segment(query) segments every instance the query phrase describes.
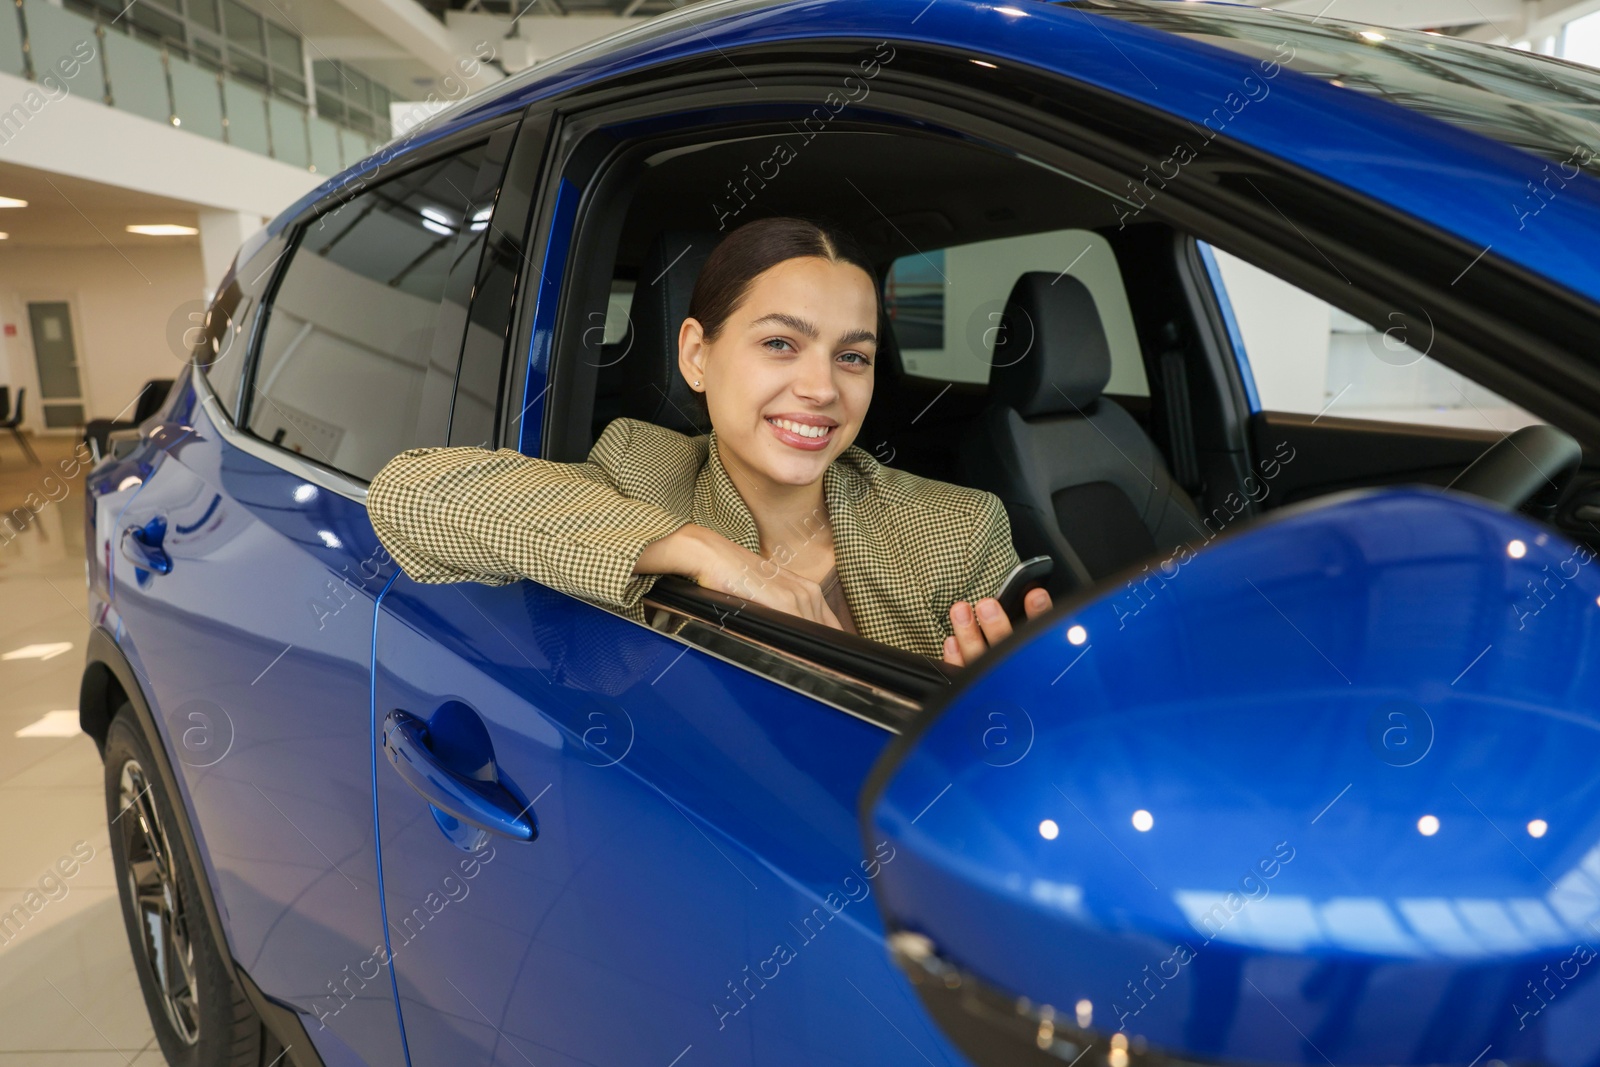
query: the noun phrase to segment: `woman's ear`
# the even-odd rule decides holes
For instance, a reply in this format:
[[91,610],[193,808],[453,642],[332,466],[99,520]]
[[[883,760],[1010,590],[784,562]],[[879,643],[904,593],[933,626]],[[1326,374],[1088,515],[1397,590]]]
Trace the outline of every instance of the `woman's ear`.
[[697,391],[702,391],[707,350],[703,337],[702,325],[694,317],[686,317],[681,325],[678,345],[679,351],[679,368],[685,379]]

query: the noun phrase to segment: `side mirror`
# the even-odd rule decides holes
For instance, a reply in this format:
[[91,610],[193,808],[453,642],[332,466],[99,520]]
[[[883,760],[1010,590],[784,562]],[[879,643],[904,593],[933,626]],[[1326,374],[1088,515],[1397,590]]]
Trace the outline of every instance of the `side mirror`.
[[1195,1063],[1384,1065],[1595,1064],[1600,1058],[1600,593],[1595,553],[1519,516],[1451,491],[1409,488],[1351,493],[1297,507],[1134,575],[1096,598],[1066,604],[886,750],[861,799],[864,841],[890,840],[898,858],[883,866],[878,897],[893,953],[944,1032],[978,1065]]

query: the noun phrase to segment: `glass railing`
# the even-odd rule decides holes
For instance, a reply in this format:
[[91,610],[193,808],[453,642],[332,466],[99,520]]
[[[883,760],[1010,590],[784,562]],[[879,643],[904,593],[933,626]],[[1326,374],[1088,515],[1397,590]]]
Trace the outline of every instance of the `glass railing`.
[[12,138],[46,103],[68,93],[99,100],[112,107],[319,173],[333,174],[373,153],[382,141],[314,114],[311,106],[276,97],[154,45],[43,0],[15,0],[15,20],[0,12],[0,71],[33,80],[40,88],[9,111],[0,111],[0,145]]

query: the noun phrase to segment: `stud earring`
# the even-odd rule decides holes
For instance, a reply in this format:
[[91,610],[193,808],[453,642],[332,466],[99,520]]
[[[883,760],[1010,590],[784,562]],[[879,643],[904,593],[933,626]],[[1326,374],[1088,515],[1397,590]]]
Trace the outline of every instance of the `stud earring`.
[[697,389],[701,386],[701,380],[697,379],[693,383],[693,387]]

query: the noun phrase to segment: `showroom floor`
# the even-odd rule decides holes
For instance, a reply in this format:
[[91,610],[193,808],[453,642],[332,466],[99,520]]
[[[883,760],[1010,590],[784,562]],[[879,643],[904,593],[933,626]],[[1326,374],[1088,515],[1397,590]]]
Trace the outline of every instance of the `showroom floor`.
[[[76,730],[77,691],[86,634],[81,474],[60,502],[44,502],[61,494],[59,483],[46,483],[77,442],[68,438],[32,439],[44,466],[31,466],[8,436],[0,440],[0,516],[27,517],[29,497],[40,512],[8,545],[10,524],[0,529],[0,703],[0,909],[1,916],[30,898],[36,909],[22,928],[0,927],[0,1067],[99,1067],[105,1065],[159,1067],[167,1062],[155,1044],[131,958],[112,872],[99,760],[94,743]],[[63,859],[73,876],[61,879],[55,867]]]

